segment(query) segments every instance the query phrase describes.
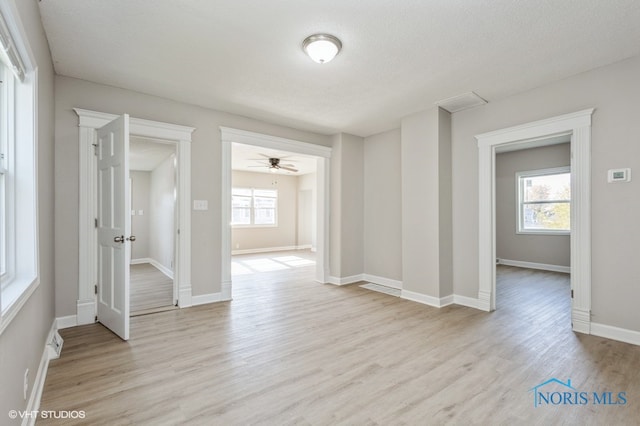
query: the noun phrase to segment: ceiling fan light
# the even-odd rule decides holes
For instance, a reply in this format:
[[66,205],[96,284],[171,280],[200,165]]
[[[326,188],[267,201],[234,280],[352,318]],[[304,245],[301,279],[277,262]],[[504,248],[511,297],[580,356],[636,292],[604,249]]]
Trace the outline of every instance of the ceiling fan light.
[[304,39],[302,47],[306,54],[314,61],[321,64],[331,61],[340,51],[342,47],[342,43],[337,37],[327,34],[315,34]]
[[271,166],[269,169],[270,172],[273,173],[277,173],[278,168],[274,166]]

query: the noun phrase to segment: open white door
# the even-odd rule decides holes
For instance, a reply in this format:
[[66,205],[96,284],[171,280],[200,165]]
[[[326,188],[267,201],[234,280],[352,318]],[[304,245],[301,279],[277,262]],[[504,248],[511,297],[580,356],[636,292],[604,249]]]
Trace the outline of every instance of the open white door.
[[97,320],[124,340],[129,339],[129,269],[128,260],[130,256],[131,231],[129,173],[129,116],[125,114],[97,130],[98,182],[98,277],[97,300]]

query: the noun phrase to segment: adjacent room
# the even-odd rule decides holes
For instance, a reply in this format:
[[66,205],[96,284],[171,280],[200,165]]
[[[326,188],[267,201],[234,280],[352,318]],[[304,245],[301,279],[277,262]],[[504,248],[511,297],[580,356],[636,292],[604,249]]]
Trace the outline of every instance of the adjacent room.
[[640,414],[640,261],[639,192],[640,135],[640,2],[631,0],[565,2],[440,0],[403,2],[335,0],[321,2],[233,0],[162,2],[139,0],[1,0],[0,13],[0,425],[147,424],[151,425],[570,424],[637,424]]
[[161,141],[130,137],[130,162],[131,232],[136,238],[131,245],[130,260],[130,315],[150,313],[173,308],[177,303],[174,284],[175,239],[176,227],[175,213],[177,196],[176,173],[177,161],[174,144]]

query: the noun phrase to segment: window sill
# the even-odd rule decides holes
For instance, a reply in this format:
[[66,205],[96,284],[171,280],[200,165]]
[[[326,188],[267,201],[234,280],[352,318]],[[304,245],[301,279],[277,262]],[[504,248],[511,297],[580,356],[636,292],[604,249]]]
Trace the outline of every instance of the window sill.
[[257,228],[276,228],[279,226],[276,224],[274,225],[231,225],[232,229],[238,229]]
[[40,282],[38,277],[26,277],[22,278],[18,277],[2,291],[2,302],[0,322],[0,336],[38,287]]
[[521,235],[534,235],[555,236],[570,236],[570,231],[558,231],[544,230],[538,231],[530,230],[527,230],[523,231],[517,231],[516,234]]

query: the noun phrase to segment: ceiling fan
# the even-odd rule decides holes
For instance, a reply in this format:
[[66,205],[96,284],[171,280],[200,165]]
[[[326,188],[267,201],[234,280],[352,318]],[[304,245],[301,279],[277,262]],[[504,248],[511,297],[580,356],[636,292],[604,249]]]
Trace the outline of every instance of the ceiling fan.
[[273,157],[263,154],[258,154],[264,157],[267,161],[260,159],[253,159],[256,161],[260,161],[262,165],[254,166],[248,166],[251,167],[268,167],[269,171],[276,174],[279,169],[284,170],[292,172],[298,172],[298,170],[294,164],[281,164],[281,160],[288,157],[280,157],[282,158]]

